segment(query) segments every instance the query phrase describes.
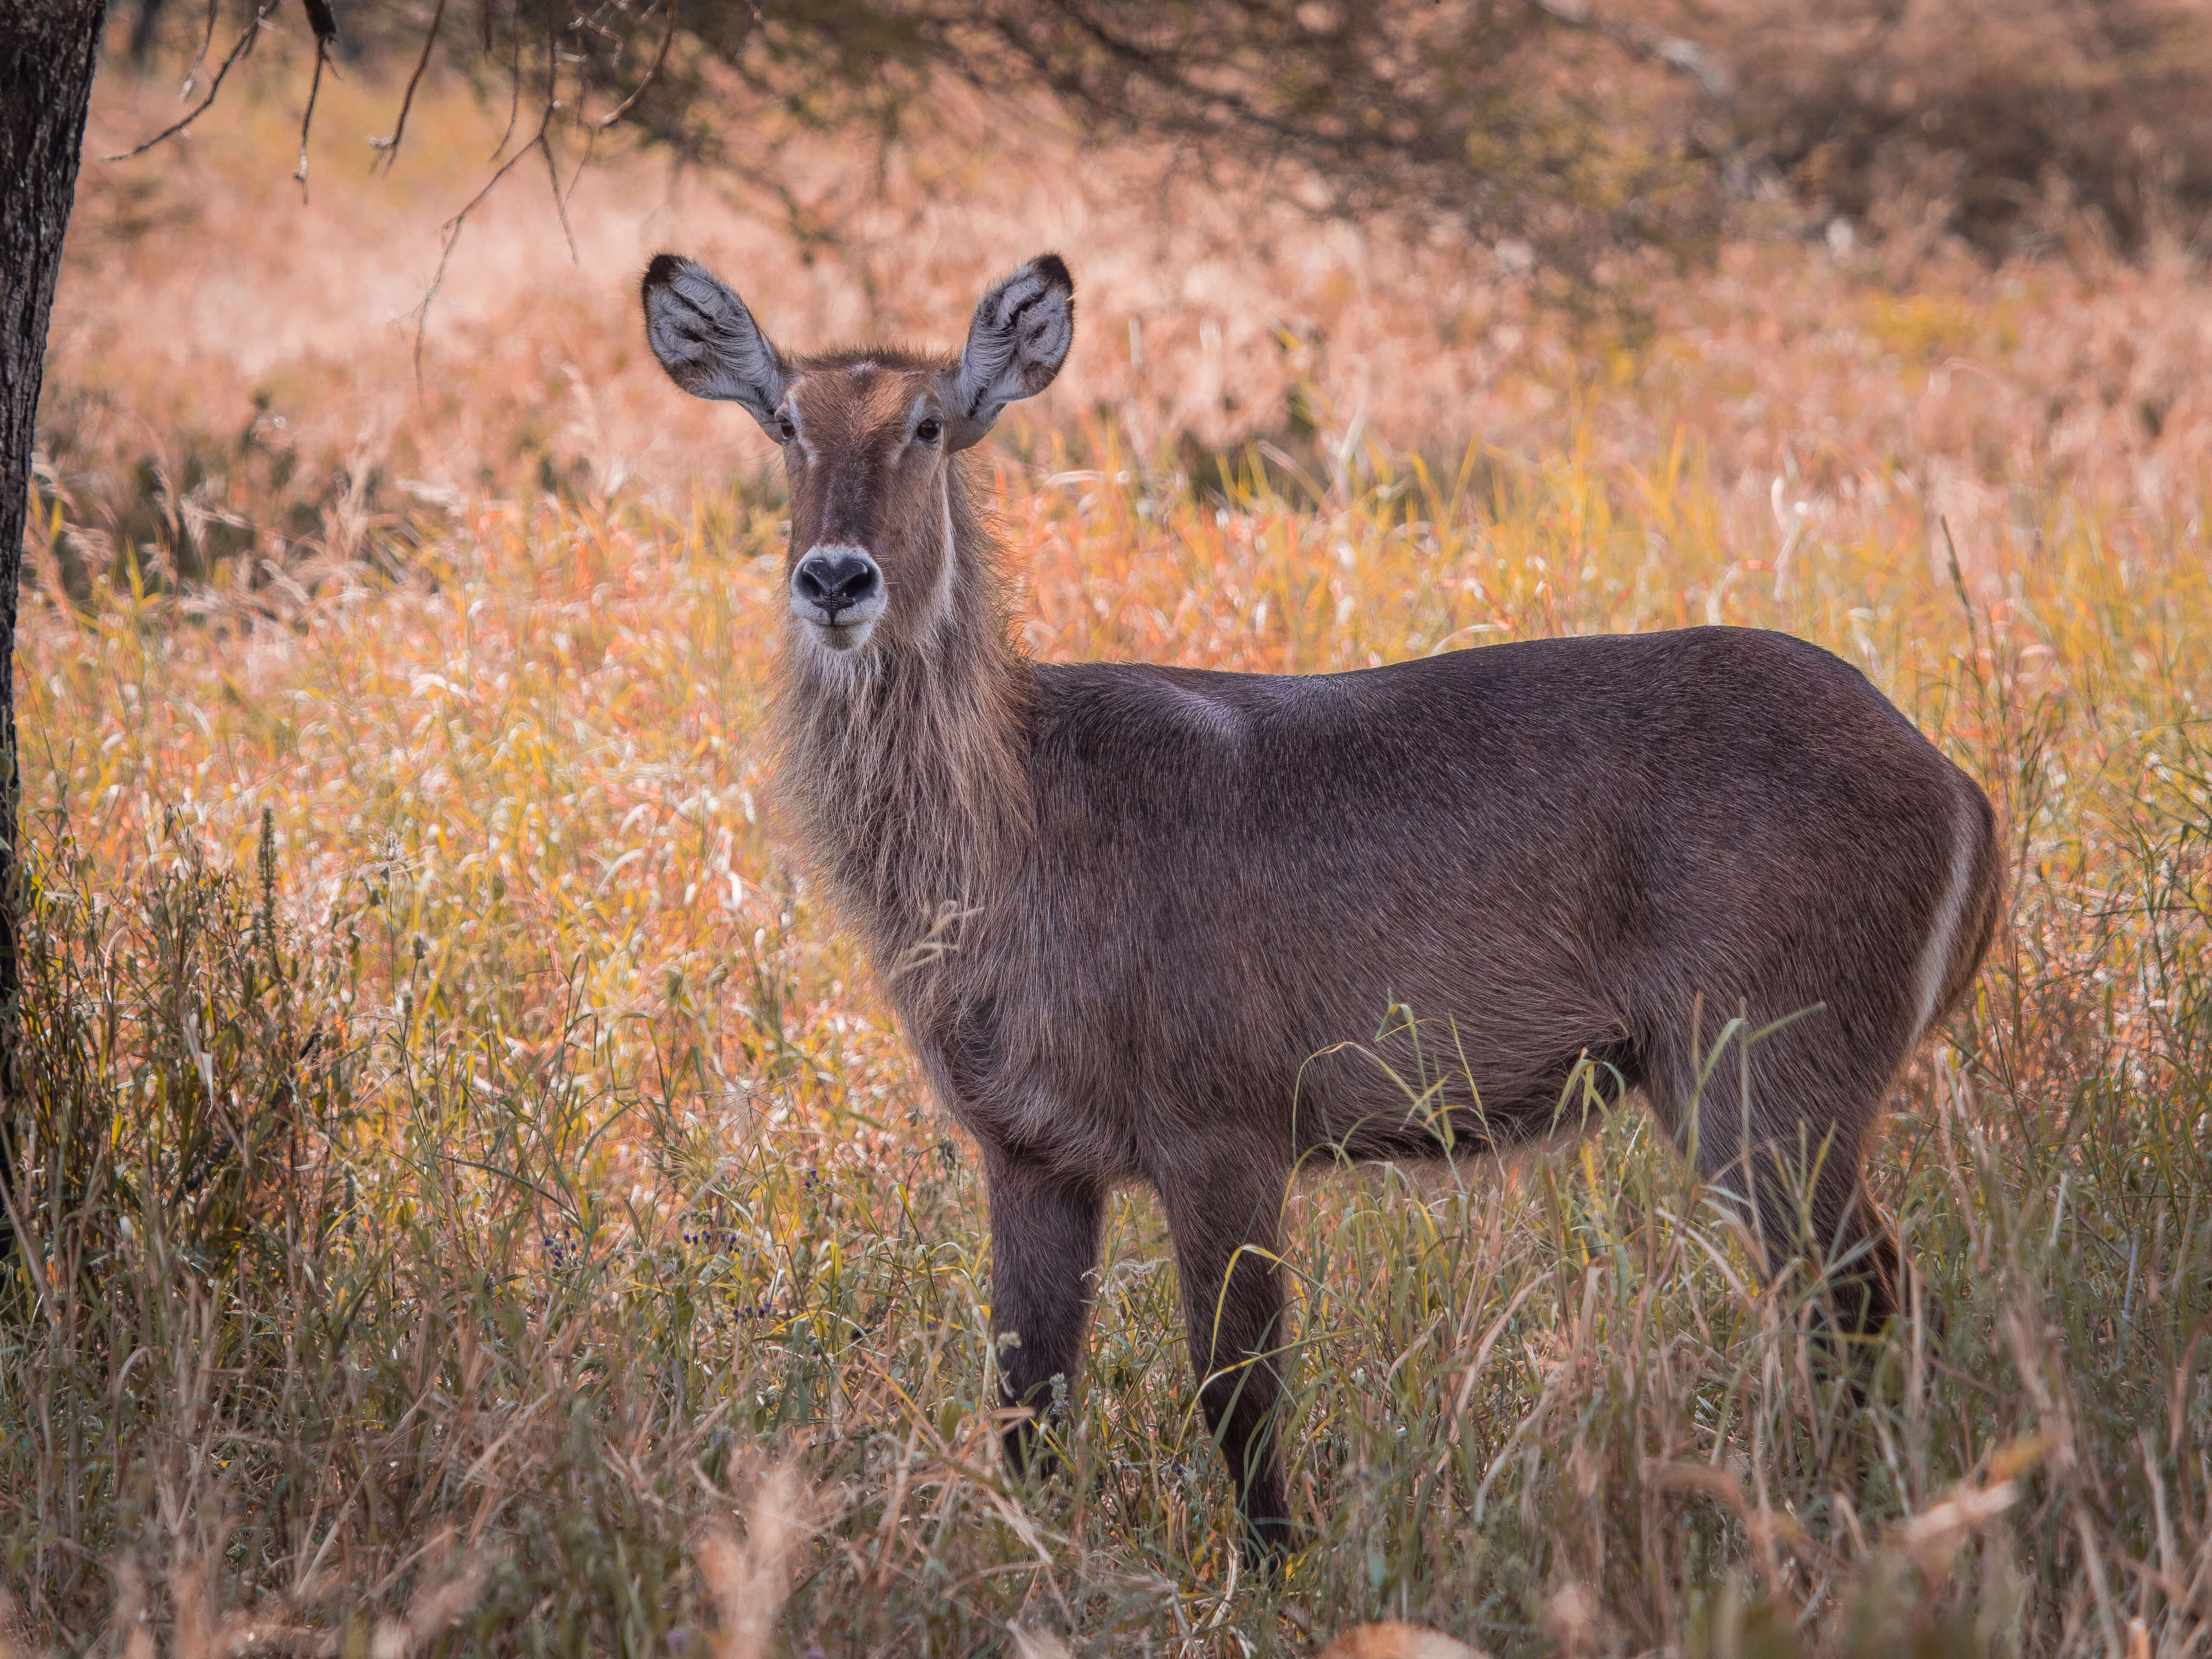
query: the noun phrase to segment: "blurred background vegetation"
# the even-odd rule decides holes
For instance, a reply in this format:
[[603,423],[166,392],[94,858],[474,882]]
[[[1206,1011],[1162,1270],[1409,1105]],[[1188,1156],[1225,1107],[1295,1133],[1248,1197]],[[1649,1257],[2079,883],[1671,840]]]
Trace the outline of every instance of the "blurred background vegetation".
[[[1308,1653],[1357,1619],[1415,1617],[1504,1656],[2194,1656],[2212,1632],[2212,775],[2203,718],[2212,691],[2212,289],[2204,277],[2206,7],[2116,4],[855,5],[520,8],[495,1],[345,8],[295,182],[315,50],[304,13],[169,3],[115,15],[88,151],[119,155],[175,122],[249,40],[190,136],[85,171],[53,324],[18,664],[30,854],[17,1260],[0,1298],[0,1638],[28,1653],[969,1653],[1065,1639],[1082,1652]],[[1330,1176],[1293,1200],[1301,1343],[1291,1438],[1309,1547],[1279,1585],[1235,1575],[1224,1486],[1194,1420],[1160,1225],[1146,1194],[1120,1199],[1065,1481],[1024,1488],[991,1457],[988,1267],[974,1160],[932,1109],[856,954],[776,841],[768,759],[783,486],[748,421],[674,398],[638,337],[635,276],[671,245],[715,263],[784,342],[957,338],[984,283],[1045,245],[1069,257],[1084,301],[1069,370],[980,452],[1034,653],[1267,672],[1343,670],[1496,639],[1712,622],[1786,628],[1856,662],[2000,801],[2015,905],[1977,998],[1904,1080],[1875,1185],[1928,1270],[1862,1401],[1809,1362],[1817,1286],[1759,1283],[1741,1242],[1633,1113],[1572,1151],[1507,1170]]]
[[[2160,233],[2191,241],[2212,206],[2212,140],[2201,113],[2212,82],[2212,15],[2198,0],[1837,0],[1601,7],[1589,0],[616,0],[545,13],[506,0],[411,0],[336,10],[344,62],[464,77],[489,105],[509,106],[519,137],[588,136],[617,112],[652,143],[776,191],[775,135],[763,113],[882,143],[927,137],[948,82],[1029,100],[1042,92],[1095,129],[1188,143],[1208,165],[1258,172],[1322,211],[1449,218],[1487,239],[1526,239],[1535,258],[1581,277],[1647,246],[1688,258],[1728,227],[1732,203],[1783,196],[1819,222],[1844,215],[1887,234],[1957,234],[1989,255],[2051,246],[2087,227],[2130,252]],[[137,68],[216,58],[231,42],[221,10],[139,0],[128,11],[128,59]]]
[[[1233,201],[1263,246],[1347,224],[1369,240],[1438,250],[1551,317],[1630,342],[1657,322],[1674,279],[1711,268],[1731,242],[1819,240],[1877,260],[1887,287],[1903,295],[1931,263],[2051,259],[2076,273],[2192,256],[2212,208],[2212,8],[2200,0],[1835,0],[1601,7],[1583,0],[1157,3],[1155,0],[749,0],[684,6],[629,0],[547,14],[508,0],[413,0],[337,9],[334,74],[319,134],[303,122],[303,190],[368,149],[387,176],[414,144],[412,204],[444,191],[437,230],[396,214],[393,234],[461,245],[501,192],[534,191],[576,249],[565,204],[598,161],[636,190],[697,182],[809,263],[824,258],[860,282],[871,327],[896,319],[882,284],[902,263],[884,207],[901,203],[907,244],[927,211],[970,199],[995,155],[1079,164],[1085,144],[1111,143],[1121,181],[1182,214]],[[253,538],[210,497],[208,479],[250,479],[290,542],[400,511],[392,468],[361,455],[308,462],[267,381],[232,398],[216,430],[172,420],[167,455],[59,386],[43,422],[47,464],[124,550],[158,545],[187,577]],[[119,9],[107,78],[148,88],[183,70],[186,98],[170,112],[140,97],[141,131],[118,125],[102,141],[125,150],[198,105],[227,61],[261,100],[307,96],[308,33],[285,13],[142,0]],[[159,244],[211,211],[175,150],[190,134],[89,191],[81,243]],[[1300,437],[1311,412],[1276,398],[1179,417],[1191,465],[1225,442]],[[428,318],[447,264],[428,260],[385,309]],[[2133,403],[2154,436],[2174,393],[2154,387]],[[222,205],[229,215],[282,215],[274,191]],[[355,194],[356,211],[395,212],[401,196]],[[1303,334],[1293,356],[1322,344],[1310,321],[1268,319]],[[1448,447],[1474,434],[1464,419],[1434,434]],[[456,98],[477,112],[465,139],[453,120]],[[640,184],[647,157],[669,171],[662,186]],[[456,142],[485,146],[480,167],[450,152]],[[66,580],[82,584],[76,552],[64,548]]]

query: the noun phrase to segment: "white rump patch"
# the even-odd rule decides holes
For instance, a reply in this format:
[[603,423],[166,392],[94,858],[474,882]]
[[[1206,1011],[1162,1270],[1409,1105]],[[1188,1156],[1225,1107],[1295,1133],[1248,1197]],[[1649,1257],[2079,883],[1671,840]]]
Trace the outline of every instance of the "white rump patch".
[[1936,1011],[1936,1006],[1953,961],[1956,937],[1972,884],[1978,843],[1974,813],[1961,806],[1954,808],[1954,842],[1950,878],[1919,960],[1917,976],[1918,1009],[1917,1032],[1924,1034]]

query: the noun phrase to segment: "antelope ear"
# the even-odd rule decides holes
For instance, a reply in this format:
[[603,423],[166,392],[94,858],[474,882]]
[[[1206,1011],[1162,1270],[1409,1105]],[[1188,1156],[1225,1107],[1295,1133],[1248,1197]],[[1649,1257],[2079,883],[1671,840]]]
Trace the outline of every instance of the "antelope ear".
[[777,349],[760,330],[739,296],[699,264],[664,252],[653,258],[643,277],[642,294],[647,336],[655,355],[675,384],[696,397],[738,402],[775,436],[774,418],[792,379]]
[[981,439],[1007,403],[1036,395],[1052,383],[1072,345],[1074,313],[1073,283],[1066,264],[1057,254],[1047,253],[1028,262],[991,289],[977,307],[967,341],[947,390],[949,448],[963,448]]

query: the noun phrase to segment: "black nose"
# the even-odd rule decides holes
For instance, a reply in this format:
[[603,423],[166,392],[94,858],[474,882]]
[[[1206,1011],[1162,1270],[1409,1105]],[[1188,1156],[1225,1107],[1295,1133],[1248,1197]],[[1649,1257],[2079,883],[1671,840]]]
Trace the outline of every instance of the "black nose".
[[874,597],[881,589],[881,570],[866,554],[852,550],[812,551],[799,562],[793,578],[793,591],[802,599],[819,607],[832,623],[841,611]]

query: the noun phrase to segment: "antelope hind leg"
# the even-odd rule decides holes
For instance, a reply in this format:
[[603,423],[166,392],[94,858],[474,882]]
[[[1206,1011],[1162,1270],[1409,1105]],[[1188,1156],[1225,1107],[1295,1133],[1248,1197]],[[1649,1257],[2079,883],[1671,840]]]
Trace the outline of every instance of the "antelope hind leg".
[[1898,1310],[1902,1267],[1894,1236],[1877,1216],[1863,1188],[1863,1166],[1890,1074],[1864,1059],[1864,1052],[1817,1025],[1822,1015],[1814,1015],[1754,1044],[1746,1061],[1732,1052],[1709,1066],[1707,1089],[1692,1106],[1694,1069],[1687,1055],[1668,1055],[1653,1072],[1654,1103],[1676,1139],[1693,1148],[1698,1175],[1711,1186],[1746,1203],[1747,1218],[1771,1273],[1796,1256],[1829,1273],[1835,1327],[1844,1336],[1876,1336]]
[[1233,1479],[1247,1559],[1267,1571],[1279,1567],[1291,1546],[1292,1533],[1277,1438],[1277,1417],[1283,1382],[1279,1351],[1285,1337],[1284,1298],[1278,1262],[1284,1177],[1273,1169],[1231,1168],[1181,1172],[1160,1187],[1176,1249],[1191,1355],[1206,1419]]

